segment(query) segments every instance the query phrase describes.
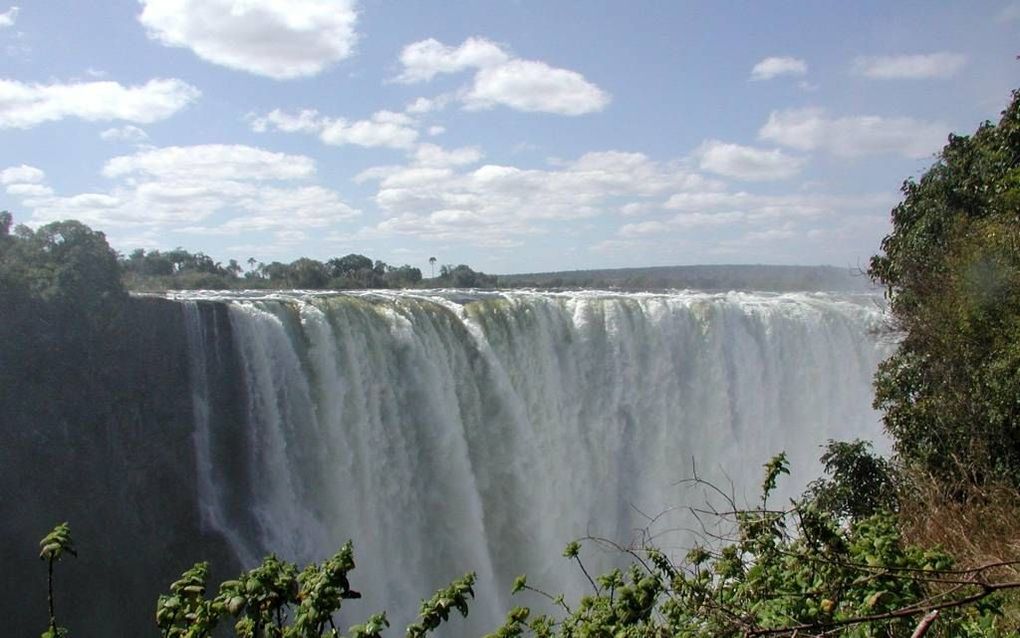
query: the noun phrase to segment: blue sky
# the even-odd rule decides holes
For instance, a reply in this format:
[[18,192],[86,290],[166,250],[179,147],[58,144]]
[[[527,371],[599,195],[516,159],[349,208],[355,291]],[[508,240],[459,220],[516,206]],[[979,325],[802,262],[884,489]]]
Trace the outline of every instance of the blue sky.
[[356,251],[394,264],[463,263],[494,273],[603,267],[707,263],[865,264],[884,234],[903,179],[921,174],[950,132],[969,133],[984,119],[996,119],[1020,79],[1020,2],[392,2],[374,0],[113,0],[102,2],[22,0],[16,5],[0,3],[0,204],[29,226],[74,217],[104,232],[117,250],[183,247],[221,259],[289,261],[301,256],[324,259]]

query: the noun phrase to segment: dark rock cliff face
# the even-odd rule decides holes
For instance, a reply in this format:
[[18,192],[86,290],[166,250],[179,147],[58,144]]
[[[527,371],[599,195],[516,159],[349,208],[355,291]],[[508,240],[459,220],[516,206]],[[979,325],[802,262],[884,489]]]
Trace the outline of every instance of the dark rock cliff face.
[[[131,299],[121,306],[119,313],[95,325],[44,304],[26,303],[0,310],[0,612],[7,636],[37,636],[46,626],[46,568],[37,557],[37,541],[58,522],[69,521],[80,556],[67,558],[55,567],[57,619],[77,637],[156,635],[153,616],[156,598],[185,569],[198,560],[210,560],[213,579],[233,577],[241,566],[220,535],[202,528],[197,497],[192,396],[186,327],[181,304],[158,299]],[[229,328],[223,309],[210,304],[202,314],[222,329],[220,365],[230,367]],[[238,405],[237,396],[223,396],[224,404]]]

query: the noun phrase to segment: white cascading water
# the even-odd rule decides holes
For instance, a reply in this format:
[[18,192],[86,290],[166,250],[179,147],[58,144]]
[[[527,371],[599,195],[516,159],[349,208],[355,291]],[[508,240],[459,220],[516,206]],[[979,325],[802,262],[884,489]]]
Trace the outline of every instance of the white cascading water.
[[[679,528],[692,524],[680,506],[699,504],[676,484],[693,472],[753,497],[767,458],[784,449],[798,474],[787,489],[794,494],[816,473],[820,446],[831,438],[882,438],[879,420],[872,408],[871,377],[888,347],[875,337],[884,315],[873,297],[803,293],[652,294],[495,292],[377,291],[358,294],[192,294],[186,298],[226,302],[244,389],[247,436],[229,451],[251,472],[243,506],[251,522],[244,527],[219,484],[231,479],[217,469],[225,452],[212,449],[208,412],[196,406],[196,453],[204,523],[224,533],[246,565],[270,551],[295,561],[322,560],[351,537],[358,565],[351,581],[366,597],[341,619],[351,624],[385,608],[396,630],[413,618],[421,598],[465,571],[477,572],[476,598],[468,621],[454,620],[443,635],[480,635],[501,623],[513,578],[522,573],[547,590],[577,595],[585,581],[560,555],[566,542],[589,534],[628,544],[644,529],[662,547],[679,552],[692,539]],[[185,311],[193,352],[208,343],[200,312]],[[616,564],[620,557],[590,549],[583,555],[593,570]],[[197,403],[208,400],[201,387],[193,392]],[[193,374],[195,385],[208,383],[202,374]]]

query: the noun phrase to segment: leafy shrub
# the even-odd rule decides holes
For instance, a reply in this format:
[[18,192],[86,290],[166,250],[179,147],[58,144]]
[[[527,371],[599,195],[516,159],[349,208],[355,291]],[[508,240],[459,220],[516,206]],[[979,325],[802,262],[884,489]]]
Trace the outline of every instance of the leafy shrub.
[[[955,571],[952,558],[940,549],[927,549],[904,543],[895,515],[838,484],[863,469],[874,477],[866,446],[856,443],[830,445],[826,465],[831,476],[783,509],[770,509],[766,503],[781,474],[788,472],[784,455],[767,463],[761,505],[751,509],[732,507],[718,515],[728,529],[716,534],[717,543],[692,549],[680,563],[652,545],[628,549],[636,560],[626,571],[615,570],[590,580],[593,591],[572,608],[561,598],[532,587],[522,575],[514,584],[514,592],[531,591],[550,598],[562,608],[562,615],[533,615],[528,607],[515,608],[491,638],[538,637],[601,637],[624,638],[682,636],[692,638],[730,636],[850,636],[859,638],[911,636],[925,614],[929,623],[940,612],[935,631],[940,635],[976,637],[1010,635],[1018,628],[1007,626],[1002,616],[1000,591],[1020,586],[1020,582],[993,583],[987,574],[995,565]],[[564,555],[580,564],[581,544],[570,543]]]

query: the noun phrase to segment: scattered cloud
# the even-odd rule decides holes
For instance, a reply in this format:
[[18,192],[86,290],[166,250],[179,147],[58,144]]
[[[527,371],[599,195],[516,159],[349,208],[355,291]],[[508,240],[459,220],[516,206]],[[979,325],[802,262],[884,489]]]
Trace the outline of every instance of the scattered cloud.
[[694,154],[698,158],[701,170],[739,180],[754,181],[765,181],[786,179],[795,175],[801,170],[805,163],[804,159],[788,155],[777,149],[766,150],[713,140],[704,143]]
[[822,150],[841,157],[854,157],[871,154],[891,153],[913,158],[927,157],[938,150],[943,144],[950,129],[945,123],[924,121],[906,117],[859,116],[841,117],[830,117],[825,110],[818,108],[804,108],[772,112],[766,123],[759,131],[759,138],[802,151]]
[[331,65],[352,55],[358,37],[355,31],[357,12],[352,0],[142,0],[143,9],[138,19],[146,27],[148,36],[166,46],[188,48],[204,60],[225,67],[275,79],[287,79],[317,75]]
[[953,76],[967,64],[967,57],[961,54],[946,52],[939,53],[890,56],[866,56],[856,57],[851,68],[855,74],[875,79],[945,79]]
[[275,241],[286,244],[295,244],[303,242],[307,240],[307,233],[303,231],[293,230],[286,230],[282,231],[277,231],[274,235]]
[[448,46],[432,38],[407,45],[400,54],[400,59],[403,69],[394,81],[410,84],[429,81],[439,74],[455,73],[471,68],[478,69],[502,64],[510,59],[510,55],[498,45],[483,38],[470,37],[457,47]]
[[733,225],[748,221],[748,214],[738,211],[712,213],[698,212],[681,213],[664,220],[654,220],[624,224],[618,231],[619,236],[627,238],[660,235],[678,230],[690,230],[699,228],[720,227]]
[[615,258],[632,251],[636,249],[643,250],[644,248],[640,243],[628,240],[611,239],[598,242],[588,247],[591,252],[599,253],[606,256]]
[[644,214],[659,207],[658,202],[651,202],[643,201],[641,202],[631,202],[626,204],[620,208],[620,214],[627,216],[636,216]]
[[543,112],[564,115],[579,115],[600,111],[610,102],[608,95],[577,72],[551,67],[540,61],[512,60],[503,64],[481,69],[476,75],[472,86],[463,97],[466,108],[470,110],[486,109],[500,105],[527,112]]
[[447,151],[436,144],[420,144],[414,154],[415,163],[422,166],[433,166],[444,167],[470,165],[480,162],[484,155],[478,147],[464,147]]
[[261,117],[250,116],[250,125],[254,132],[265,132],[271,130],[292,133],[315,134],[324,143],[337,146],[351,144],[366,147],[383,147],[403,149],[412,148],[419,135],[414,119],[406,114],[389,111],[377,111],[369,119],[352,121],[342,118],[332,118],[323,116],[316,110],[308,109],[292,114],[277,109]]
[[146,142],[149,138],[148,134],[141,128],[131,125],[125,125],[121,127],[106,129],[100,133],[100,138],[105,141],[136,143]]
[[683,214],[700,214],[739,213],[746,218],[756,220],[779,218],[783,219],[819,217],[846,209],[887,209],[897,201],[895,195],[838,196],[819,194],[802,193],[783,195],[763,195],[740,191],[717,191],[676,193],[667,199],[661,208],[679,211]]
[[5,12],[0,14],[0,28],[5,28],[13,26],[15,23],[20,10],[18,6],[12,6]]
[[[70,218],[116,230],[146,231],[155,229],[185,233],[232,235],[255,231],[323,228],[358,215],[358,211],[343,202],[335,191],[308,182],[316,173],[315,162],[306,156],[283,154],[243,145],[200,145],[150,149],[112,158],[102,167],[102,175],[114,182],[108,190],[60,196],[40,182],[44,176],[24,166],[6,170],[4,179],[35,179],[37,188],[8,188],[8,193],[22,198],[22,204],[32,211],[32,222],[41,222]],[[215,214],[217,223],[208,223]]]
[[646,221],[626,224],[619,229],[618,234],[624,237],[634,237],[638,236],[659,234],[670,230],[670,226],[666,223],[661,221]]
[[442,134],[446,132],[446,128],[442,126],[438,125],[433,125],[428,128],[427,132],[429,136],[437,136]]
[[45,178],[45,174],[42,170],[32,166],[21,164],[22,165],[5,168],[0,173],[0,184],[5,185],[19,183],[41,183]]
[[[394,79],[405,84],[429,81],[439,74],[455,73],[470,69],[476,71],[471,84],[458,92],[457,96],[468,110],[477,110],[503,106],[526,112],[542,112],[566,115],[579,115],[601,111],[609,104],[611,98],[607,93],[575,71],[553,67],[544,62],[515,58],[499,45],[482,38],[471,37],[455,48],[432,39],[413,43],[405,47],[399,58],[404,70]],[[418,112],[424,112],[433,106],[423,97],[410,105]]]
[[801,76],[806,75],[808,68],[807,63],[801,59],[790,57],[767,57],[758,62],[752,69],[751,74],[751,80],[756,81],[769,80],[782,75]]
[[429,182],[436,178],[452,176],[452,168],[476,164],[485,156],[478,147],[464,147],[448,150],[434,144],[422,143],[408,154],[409,163],[405,165],[391,165],[370,167],[353,177],[354,182],[360,184],[373,181],[384,181],[390,186],[412,186]]
[[115,82],[103,81],[60,84],[28,84],[13,80],[0,80],[0,128],[30,128],[45,122],[56,121],[71,117],[92,121],[123,120],[138,123],[150,123],[168,118],[198,99],[201,94],[198,89],[178,79],[153,79],[143,85],[127,87]]
[[53,193],[52,189],[42,184],[30,183],[15,183],[7,185],[5,189],[8,195],[25,199],[31,199],[51,196]]
[[272,152],[250,146],[209,144],[192,146],[173,146],[141,151],[134,154],[115,157],[106,162],[102,170],[103,175],[110,178],[127,177],[200,181],[205,179],[249,181],[254,180],[292,180],[312,177],[315,172],[314,160],[304,156]]
[[380,167],[361,173],[359,181],[379,181],[374,203],[388,217],[378,224],[362,230],[362,237],[409,235],[424,239],[444,241],[462,239],[493,247],[516,245],[522,237],[548,232],[546,225],[610,214],[615,215],[627,204],[690,189],[709,190],[723,186],[692,172],[681,162],[657,162],[642,154],[617,151],[592,152],[545,170],[493,164],[458,170],[458,166],[467,166],[481,160],[480,152],[468,148],[449,151],[433,148],[419,151],[408,165]]
[[452,96],[448,94],[444,94],[431,98],[419,97],[407,105],[404,112],[414,115],[419,115],[431,112],[439,111],[445,108],[451,100]]
[[756,256],[789,263],[789,248],[793,240],[831,247],[831,251],[817,253],[828,261],[847,244],[864,245],[877,243],[888,227],[888,217],[874,213],[890,209],[898,199],[895,193],[852,196],[809,194],[762,195],[741,191],[697,192],[675,193],[662,204],[648,209],[669,212],[668,216],[626,223],[619,227],[616,240],[609,240],[597,246],[597,250],[613,247],[635,256],[646,256],[695,238],[687,250],[707,257]]
[[290,133],[300,132],[305,133],[319,133],[328,124],[329,120],[320,116],[317,110],[311,109],[304,109],[295,114],[291,114],[276,109],[261,117],[250,116],[250,123],[253,131],[263,133],[272,130]]
[[350,122],[343,119],[330,120],[321,131],[320,136],[323,142],[333,145],[351,144],[367,147],[410,148],[418,138],[418,133],[414,126],[414,120],[405,114],[388,111],[379,111],[372,115],[370,119]]

